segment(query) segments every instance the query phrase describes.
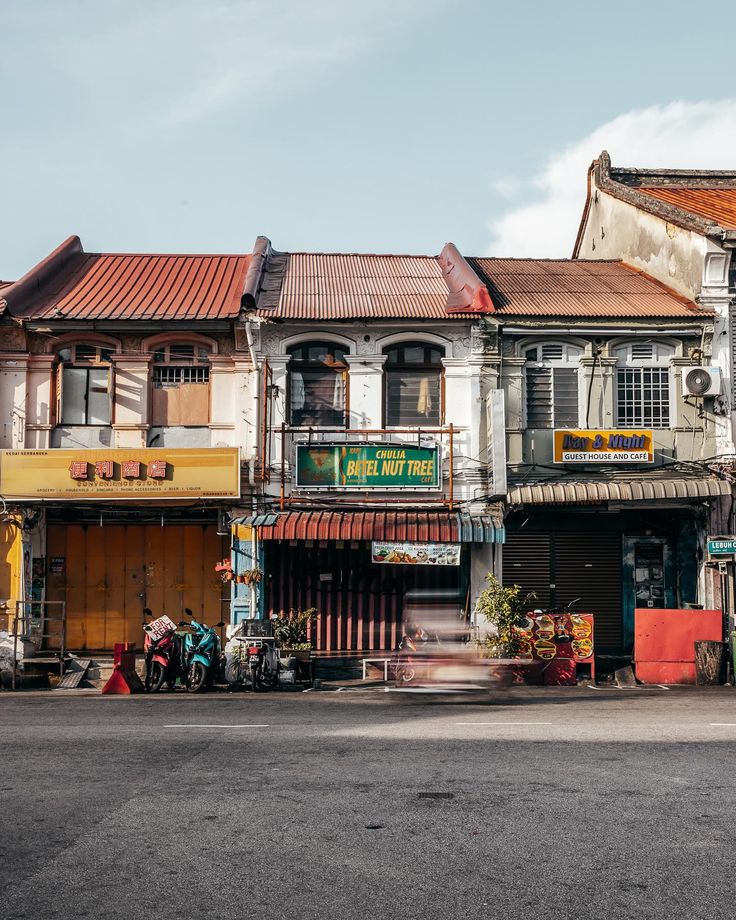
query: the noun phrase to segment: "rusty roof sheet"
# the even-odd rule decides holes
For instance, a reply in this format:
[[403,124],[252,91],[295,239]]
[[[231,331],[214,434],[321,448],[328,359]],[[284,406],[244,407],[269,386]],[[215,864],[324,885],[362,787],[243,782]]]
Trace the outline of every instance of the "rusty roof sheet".
[[250,259],[250,255],[189,255],[84,253],[77,237],[72,237],[19,281],[3,291],[13,314],[33,319],[116,320],[206,320],[238,317],[245,278]]
[[488,286],[498,315],[652,318],[706,316],[710,314],[698,309],[696,304],[671,290],[642,272],[616,260],[587,261],[573,260],[469,258],[469,262]]
[[258,315],[283,319],[337,320],[369,318],[401,319],[406,318],[435,319],[470,318],[474,313],[456,312],[448,313],[447,306],[450,293],[437,258],[432,256],[310,253],[283,253],[273,259],[270,283],[267,275],[258,305]]
[[460,525],[457,513],[445,511],[376,511],[354,512],[314,511],[290,511],[279,515],[275,525],[259,527],[259,536],[265,540],[332,540],[363,541],[378,540],[454,542],[460,538]]
[[715,187],[711,188],[666,186],[639,186],[637,191],[682,209],[717,224],[724,229],[736,229],[736,187]]

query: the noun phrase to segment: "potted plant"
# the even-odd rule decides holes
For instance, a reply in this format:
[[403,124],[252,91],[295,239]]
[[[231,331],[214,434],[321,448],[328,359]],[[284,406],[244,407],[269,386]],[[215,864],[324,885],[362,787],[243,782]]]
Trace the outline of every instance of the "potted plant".
[[521,658],[526,643],[525,636],[528,604],[535,596],[531,594],[521,597],[521,588],[517,585],[503,586],[493,574],[486,574],[487,587],[479,594],[475,609],[477,622],[482,616],[488,625],[484,631],[481,626],[481,635],[475,640],[480,652],[485,657],[498,660],[498,664],[493,666],[492,671],[501,679],[510,683],[513,679],[522,680],[526,667],[520,663],[516,665],[513,660]]
[[274,636],[283,656],[290,656],[302,661],[308,661],[311,655],[312,643],[310,639],[311,630],[318,617],[317,608],[311,608],[304,610],[298,610],[292,609],[286,614],[272,618]]
[[262,580],[263,572],[257,568],[246,570],[238,578],[242,577],[243,583],[250,585],[257,584]]

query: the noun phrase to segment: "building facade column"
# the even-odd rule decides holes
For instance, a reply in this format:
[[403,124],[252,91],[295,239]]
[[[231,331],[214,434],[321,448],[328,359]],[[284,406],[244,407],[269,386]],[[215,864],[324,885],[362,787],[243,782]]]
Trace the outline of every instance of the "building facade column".
[[113,369],[114,402],[113,407],[113,443],[116,448],[138,448],[147,446],[147,436],[150,425],[150,393],[151,379],[150,366],[153,358],[152,354],[113,354],[111,358]]
[[[0,397],[6,406],[12,406],[11,423],[15,423],[16,429],[12,447],[48,449],[50,440],[50,433],[56,423],[55,414],[54,366],[57,360],[54,354],[31,354],[23,357],[24,392],[22,402],[24,409],[22,415],[16,410],[18,393],[13,401],[6,401]],[[10,370],[9,356],[3,356],[0,366],[0,372],[7,375]],[[21,417],[25,424],[25,431],[22,431]],[[12,360],[13,367],[17,367],[17,360]]]
[[384,414],[383,409],[383,367],[388,355],[378,354],[370,355],[346,355],[345,359],[348,365],[348,399],[349,411],[348,428],[378,429],[383,427]]

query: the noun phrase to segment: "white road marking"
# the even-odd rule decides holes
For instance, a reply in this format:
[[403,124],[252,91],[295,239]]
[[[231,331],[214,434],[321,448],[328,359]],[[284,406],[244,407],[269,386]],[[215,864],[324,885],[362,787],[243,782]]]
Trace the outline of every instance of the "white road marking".
[[456,725],[463,726],[525,726],[552,725],[552,722],[540,721],[496,721],[492,722],[457,722]]
[[712,727],[736,727],[736,723],[710,723],[708,724]]
[[186,728],[221,729],[254,728],[262,728],[271,727],[267,724],[165,724],[163,728]]

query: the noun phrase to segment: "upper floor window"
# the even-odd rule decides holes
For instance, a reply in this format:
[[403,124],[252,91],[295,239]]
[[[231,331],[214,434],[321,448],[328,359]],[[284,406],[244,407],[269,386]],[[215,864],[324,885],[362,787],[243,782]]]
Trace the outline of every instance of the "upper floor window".
[[618,359],[617,382],[616,421],[617,426],[631,428],[636,427],[665,428],[670,426],[670,360],[674,355],[674,348],[664,343],[642,341],[622,345],[612,350],[612,354]]
[[582,351],[580,347],[562,342],[545,342],[527,348],[524,353],[527,362],[525,370],[526,400],[526,427],[531,429],[554,428],[576,428],[579,422],[578,366]]
[[387,357],[384,370],[385,405],[384,414],[386,426],[410,427],[439,426],[442,418],[442,360],[445,350],[439,346],[418,342],[402,342],[383,350]]
[[289,366],[289,416],[291,426],[301,426],[343,427],[346,421],[346,387],[347,375],[346,348],[331,342],[311,341],[292,347],[289,351],[291,358]]
[[207,425],[209,421],[209,372],[210,351],[206,346],[187,343],[172,343],[161,346],[154,352],[152,378],[153,387],[152,410],[152,426],[194,426]]
[[59,362],[56,381],[57,417],[61,425],[109,425],[111,421],[111,358],[113,348],[81,343],[62,347],[58,353]]

